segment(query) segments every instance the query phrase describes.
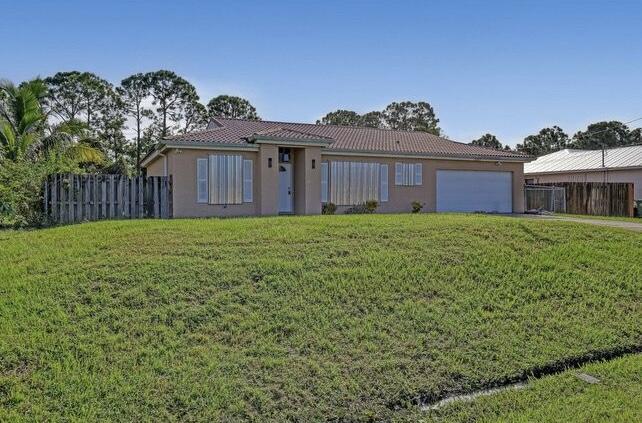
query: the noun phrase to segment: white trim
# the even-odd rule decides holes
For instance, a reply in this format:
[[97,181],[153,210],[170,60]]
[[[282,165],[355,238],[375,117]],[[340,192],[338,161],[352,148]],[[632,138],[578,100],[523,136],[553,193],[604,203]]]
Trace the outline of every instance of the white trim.
[[[534,161],[533,157],[516,158],[514,157],[491,157],[487,158],[474,156],[470,157],[443,156],[415,153],[391,153],[364,151],[340,150],[324,148],[321,152],[322,157],[326,155],[331,156],[345,156],[368,157],[391,158],[415,158],[429,160],[442,160],[484,162],[493,162],[497,163],[508,162],[524,163]],[[258,152],[260,147],[260,143],[243,145],[219,144],[203,145],[203,143],[185,143],[179,144],[170,143],[164,144],[161,149],[155,151],[141,161],[141,167],[146,167],[150,162],[154,160],[159,153],[169,148],[182,149],[192,149],[238,151]],[[269,143],[274,144],[300,146],[316,146],[311,143],[299,143],[299,144],[279,142]],[[615,169],[631,169],[629,168],[612,168]],[[639,167],[633,167],[634,170]]]
[[533,158],[509,158],[505,157],[499,158],[464,157],[425,155],[417,153],[392,153],[370,152],[364,152],[323,149],[325,150],[321,150],[321,155],[342,156],[372,157],[391,158],[414,158],[430,160],[442,160],[465,161],[471,161],[476,162],[480,161],[487,162],[495,162],[499,163],[506,162],[529,162],[533,160]]
[[243,145],[219,144],[203,145],[203,143],[193,144],[186,143],[184,144],[176,144],[168,143],[161,145],[163,146],[151,153],[141,161],[141,167],[146,167],[160,155],[170,149],[179,149],[202,150],[219,151],[217,150],[228,151],[236,151],[259,152],[259,146],[255,145]]
[[612,172],[623,171],[638,170],[642,170],[642,166],[630,166],[628,167],[614,167],[596,168],[588,169],[566,170],[553,171],[541,172],[536,172],[524,173],[524,176],[554,175],[560,174],[575,173],[593,173]]

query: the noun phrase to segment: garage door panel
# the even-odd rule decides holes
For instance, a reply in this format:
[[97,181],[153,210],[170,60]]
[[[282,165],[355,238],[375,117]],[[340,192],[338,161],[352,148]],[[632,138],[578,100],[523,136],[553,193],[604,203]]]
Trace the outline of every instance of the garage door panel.
[[438,170],[436,181],[436,211],[441,212],[491,212],[508,213],[512,212],[512,172],[500,171],[474,171],[452,170]]

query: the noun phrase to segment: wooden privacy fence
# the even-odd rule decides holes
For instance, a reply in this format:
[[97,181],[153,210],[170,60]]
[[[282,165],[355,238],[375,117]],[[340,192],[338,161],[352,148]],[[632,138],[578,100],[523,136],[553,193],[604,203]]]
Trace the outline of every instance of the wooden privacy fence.
[[170,218],[172,207],[172,184],[171,177],[128,177],[121,175],[91,175],[57,174],[48,177],[44,184],[43,201],[45,215],[49,222],[60,223],[70,223],[91,220],[114,219],[152,218]]
[[632,183],[604,183],[588,182],[584,183],[578,182],[557,182],[555,183],[543,183],[542,185],[561,187],[565,188],[566,196],[566,212],[573,214],[597,215],[608,216],[625,216],[632,217],[634,209],[634,191]]

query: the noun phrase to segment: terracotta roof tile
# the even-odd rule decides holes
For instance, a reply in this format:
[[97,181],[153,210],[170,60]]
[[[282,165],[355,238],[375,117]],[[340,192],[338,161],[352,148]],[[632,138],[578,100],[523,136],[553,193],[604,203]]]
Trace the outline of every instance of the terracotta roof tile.
[[193,132],[167,139],[175,143],[190,142],[217,144],[248,144],[248,139],[254,135],[269,132],[270,136],[280,136],[291,139],[295,135],[302,138],[328,138],[335,141],[326,149],[333,151],[371,152],[393,154],[411,154],[435,156],[467,158],[487,158],[528,160],[530,156],[508,151],[498,150],[451,141],[425,132],[404,131],[363,127],[324,125],[309,124],[222,118],[217,118],[210,123],[207,130]]

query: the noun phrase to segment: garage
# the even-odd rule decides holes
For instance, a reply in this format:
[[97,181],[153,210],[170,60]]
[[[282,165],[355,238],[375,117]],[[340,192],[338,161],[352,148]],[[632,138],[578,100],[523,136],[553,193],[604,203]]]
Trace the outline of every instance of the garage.
[[474,171],[452,170],[437,170],[436,179],[436,212],[479,212],[512,213],[512,172],[502,171]]

